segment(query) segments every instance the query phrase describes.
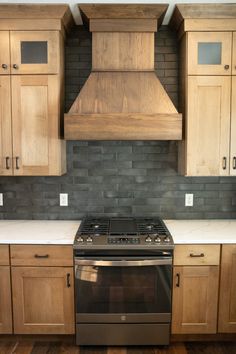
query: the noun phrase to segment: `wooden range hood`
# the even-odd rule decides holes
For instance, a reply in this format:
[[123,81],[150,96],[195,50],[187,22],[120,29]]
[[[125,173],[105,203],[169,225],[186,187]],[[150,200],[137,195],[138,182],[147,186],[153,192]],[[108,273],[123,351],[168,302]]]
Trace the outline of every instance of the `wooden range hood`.
[[92,4],[79,6],[84,22],[89,25],[89,29],[92,33],[92,72],[69,111],[65,116],[65,139],[70,140],[182,140],[182,115],[178,113],[156,75],[154,69],[154,33],[161,24],[168,6],[164,4],[153,5],[109,4]]

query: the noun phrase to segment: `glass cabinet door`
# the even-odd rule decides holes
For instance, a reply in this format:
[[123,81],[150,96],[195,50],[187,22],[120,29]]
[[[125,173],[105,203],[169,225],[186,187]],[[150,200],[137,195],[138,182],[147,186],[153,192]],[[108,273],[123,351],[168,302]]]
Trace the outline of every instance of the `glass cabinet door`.
[[53,74],[59,72],[59,32],[53,31],[11,31],[10,37],[11,41],[11,73],[16,75],[19,74]]
[[232,74],[235,75],[236,75],[236,32],[233,32],[233,48],[232,63]]
[[188,42],[188,75],[231,75],[232,69],[231,64],[232,42],[232,32],[192,32],[187,34]]

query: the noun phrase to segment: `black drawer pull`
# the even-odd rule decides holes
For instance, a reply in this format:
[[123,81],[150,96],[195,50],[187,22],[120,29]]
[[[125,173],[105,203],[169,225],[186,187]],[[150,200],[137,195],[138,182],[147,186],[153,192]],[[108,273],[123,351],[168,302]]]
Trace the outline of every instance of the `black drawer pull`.
[[10,168],[10,163],[9,165],[10,159],[10,158],[8,155],[6,158],[6,169],[9,170]]
[[236,157],[234,155],[233,160],[233,169],[236,169]]
[[225,157],[223,157],[222,162],[222,169],[225,170],[226,170],[227,164],[227,158]]
[[16,169],[20,169],[19,164],[19,159],[20,159],[17,155],[16,160]]
[[66,275],[67,279],[67,286],[68,288],[71,287],[70,278],[70,273],[67,273],[67,277]]
[[178,272],[176,275],[177,280],[176,283],[176,287],[180,287],[180,275]]
[[49,258],[49,255],[48,254],[42,255],[35,254],[34,257],[37,258],[44,259]]
[[192,258],[197,257],[204,257],[205,256],[204,253],[197,254],[191,253],[190,252],[190,257],[194,257]]

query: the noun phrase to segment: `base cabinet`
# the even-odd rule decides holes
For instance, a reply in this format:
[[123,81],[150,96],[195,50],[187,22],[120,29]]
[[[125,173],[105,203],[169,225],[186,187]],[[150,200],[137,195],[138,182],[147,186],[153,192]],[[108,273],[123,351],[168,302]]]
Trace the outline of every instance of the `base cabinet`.
[[12,267],[13,316],[14,324],[14,334],[73,334],[75,330],[74,327],[74,309],[73,276],[73,267]]
[[12,312],[11,297],[11,293],[10,272],[10,267],[8,266],[0,266],[0,334],[8,334],[12,333]]

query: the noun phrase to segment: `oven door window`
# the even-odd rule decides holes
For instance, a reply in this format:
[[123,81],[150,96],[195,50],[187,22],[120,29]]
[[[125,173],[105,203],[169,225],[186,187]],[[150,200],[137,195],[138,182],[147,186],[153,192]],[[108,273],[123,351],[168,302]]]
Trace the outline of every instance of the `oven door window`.
[[139,266],[129,267],[121,266],[117,267],[85,266],[78,266],[76,269],[76,285],[77,313],[97,313],[101,314],[118,313],[162,313],[171,312],[171,289],[172,267],[169,265],[160,265],[156,266]]

